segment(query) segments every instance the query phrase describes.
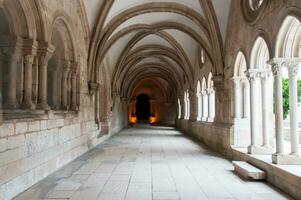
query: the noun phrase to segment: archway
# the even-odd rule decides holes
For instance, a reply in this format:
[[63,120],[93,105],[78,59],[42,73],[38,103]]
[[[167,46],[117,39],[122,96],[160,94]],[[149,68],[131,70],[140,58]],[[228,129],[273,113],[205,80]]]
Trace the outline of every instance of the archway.
[[136,107],[136,112],[137,120],[149,120],[151,114],[150,97],[146,94],[143,93],[137,96]]

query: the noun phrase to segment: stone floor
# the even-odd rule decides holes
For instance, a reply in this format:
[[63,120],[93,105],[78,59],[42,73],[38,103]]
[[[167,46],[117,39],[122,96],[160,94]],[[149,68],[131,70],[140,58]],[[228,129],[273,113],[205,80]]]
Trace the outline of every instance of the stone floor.
[[119,200],[123,199],[128,200],[173,200],[177,199],[186,200],[266,200],[291,199],[264,182],[251,182],[243,180],[233,173],[233,167],[231,163],[205,147],[198,144],[183,135],[178,131],[172,128],[166,127],[152,127],[140,125],[130,129],[125,130],[110,139],[34,186],[19,196],[14,199],[19,200],[57,199],[64,200]]

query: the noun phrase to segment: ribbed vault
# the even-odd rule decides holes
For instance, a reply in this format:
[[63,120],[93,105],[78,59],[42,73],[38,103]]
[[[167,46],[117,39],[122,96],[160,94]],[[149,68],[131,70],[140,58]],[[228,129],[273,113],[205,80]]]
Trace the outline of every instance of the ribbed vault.
[[[214,75],[223,75],[223,44],[222,33],[226,30],[220,30],[224,25],[222,21],[217,20],[222,18],[215,11],[217,5],[215,0],[189,0],[184,3],[178,0],[158,1],[143,0],[137,1],[106,0],[96,4],[91,3],[87,3],[86,8],[91,10],[91,13],[98,13],[98,17],[90,16],[91,20],[89,22],[92,31],[89,56],[88,77],[91,84],[100,84],[99,72],[101,67],[108,68],[102,71],[109,72],[106,76],[110,77],[111,91],[115,94],[119,94],[123,97],[127,98],[131,98],[133,91],[138,83],[142,80],[163,80],[169,85],[169,89],[175,98],[186,87],[193,88],[195,80],[195,69],[199,59],[201,51],[212,64],[212,71]],[[220,7],[229,6],[230,0],[219,4]],[[98,10],[94,7],[98,6]],[[103,64],[105,60],[107,64]]]

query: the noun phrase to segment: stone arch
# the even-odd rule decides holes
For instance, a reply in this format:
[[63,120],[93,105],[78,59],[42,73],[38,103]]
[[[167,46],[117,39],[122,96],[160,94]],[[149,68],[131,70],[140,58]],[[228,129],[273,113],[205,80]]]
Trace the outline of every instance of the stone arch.
[[[0,15],[5,16],[6,16],[7,23],[9,26],[9,31],[10,29],[9,35],[13,35],[26,38],[31,38],[33,37],[32,32],[31,34],[28,26],[30,23],[27,18],[24,10],[22,6],[19,1],[15,0],[5,0],[3,4],[3,8],[1,10],[0,8],[0,12],[4,12]],[[31,10],[27,11],[30,12],[30,11]]]
[[247,63],[246,58],[243,52],[239,51],[236,57],[234,67],[234,71],[233,73],[234,77],[238,77],[245,76],[245,73],[247,69]]
[[277,36],[276,45],[276,57],[301,57],[301,46],[300,48],[301,42],[301,23],[296,17],[292,16],[287,16],[282,23],[279,32]]
[[265,39],[263,37],[259,36],[255,41],[253,46],[252,48],[251,55],[250,64],[249,68],[254,69],[263,69],[268,68],[268,66],[267,62],[269,59],[271,54],[270,53],[269,48],[267,44]]
[[[51,24],[51,28],[49,34],[49,39],[54,46],[55,50],[51,58],[48,63],[47,75],[48,73],[47,94],[48,102],[51,108],[55,110],[64,110],[77,109],[77,105],[72,105],[78,97],[73,96],[72,93],[76,91],[77,95],[79,90],[78,85],[79,65],[76,47],[75,44],[75,40],[72,32],[74,29],[70,28],[72,25],[72,21],[67,19],[65,13],[57,12]],[[72,83],[72,81],[77,83]]]
[[234,117],[237,119],[244,118],[248,118],[249,116],[249,109],[250,105],[249,100],[249,91],[250,93],[249,86],[249,82],[246,76],[247,68],[247,64],[245,56],[241,51],[239,51],[236,57],[234,68],[234,73],[233,77],[234,85]]

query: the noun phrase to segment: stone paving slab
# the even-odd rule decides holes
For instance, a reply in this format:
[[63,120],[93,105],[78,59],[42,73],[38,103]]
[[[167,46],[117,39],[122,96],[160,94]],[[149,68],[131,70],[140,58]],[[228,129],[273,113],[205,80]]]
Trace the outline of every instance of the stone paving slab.
[[233,171],[233,165],[227,160],[203,146],[195,142],[178,131],[170,127],[160,127],[141,126],[127,129],[126,129],[97,147],[56,172],[14,199],[17,200],[48,200],[52,199],[81,200],[191,200],[224,200],[228,199],[239,200],[282,200],[290,198],[264,182],[249,182],[236,175]]

